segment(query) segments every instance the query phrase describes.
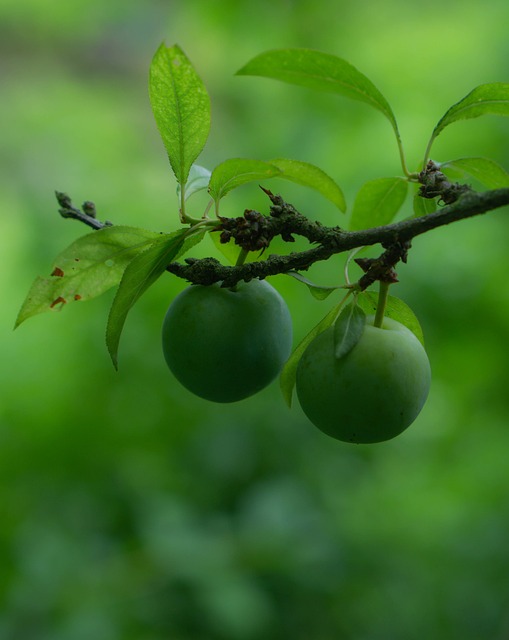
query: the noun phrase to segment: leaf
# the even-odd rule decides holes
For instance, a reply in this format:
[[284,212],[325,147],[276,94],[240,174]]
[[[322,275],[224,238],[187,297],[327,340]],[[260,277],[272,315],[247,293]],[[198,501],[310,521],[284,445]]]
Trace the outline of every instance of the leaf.
[[311,343],[313,339],[332,325],[337,317],[348,296],[345,296],[340,303],[331,309],[327,314],[303,339],[295,349],[283,368],[280,377],[280,387],[284,398],[288,406],[291,407],[292,401],[293,390],[295,386],[297,369],[299,362],[307,347]]
[[398,177],[382,178],[369,181],[361,187],[354,202],[350,226],[350,230],[358,230],[385,225],[391,222],[405,201],[408,189],[408,183],[406,179]]
[[505,83],[490,83],[481,85],[475,88],[461,100],[448,109],[448,110],[435,126],[426,151],[426,160],[429,156],[430,150],[433,142],[445,127],[461,119],[470,119],[490,114],[506,116],[509,116],[509,84]]
[[399,141],[399,133],[395,117],[389,104],[385,98],[370,80],[344,59],[328,54],[308,49],[298,49],[293,48],[268,51],[256,56],[237,72],[237,75],[251,75],[271,78],[312,89],[340,94],[345,97],[363,102],[382,112],[390,122]]
[[56,258],[49,277],[38,277],[33,283],[16,319],[15,327],[34,315],[56,308],[62,308],[66,303],[89,300],[100,295],[120,282],[124,270],[134,257],[149,246],[155,239],[160,238],[162,234],[132,227],[116,225],[98,230],[84,236],[75,241]]
[[445,162],[440,165],[441,170],[445,170],[446,175],[452,179],[464,180],[469,177],[478,181],[489,189],[505,188],[509,186],[509,173],[500,165],[496,162],[490,159],[479,157],[467,157]]
[[[388,296],[385,311],[386,316],[399,322],[412,331],[424,347],[424,338],[421,326],[416,316],[409,306],[402,300],[393,296]],[[358,298],[358,304],[368,314],[374,314],[376,310],[378,297],[375,293],[368,291],[364,291]]]
[[244,184],[254,181],[270,178],[277,176],[281,176],[282,172],[279,168],[270,163],[259,160],[254,160],[239,158],[235,158],[224,161],[213,170],[210,180],[209,187],[209,192],[213,199],[217,202],[233,189]]
[[179,184],[184,185],[187,180],[191,166],[199,155],[205,145],[210,129],[210,100],[206,88],[181,48],[177,45],[167,48],[163,43],[154,56],[150,68],[149,91],[153,113],[173,171]]
[[[187,181],[184,188],[185,194],[185,200],[186,200],[195,193],[207,188],[209,183],[211,174],[210,170],[198,165],[194,164],[191,167]],[[181,185],[177,184],[177,193],[180,198]]]
[[427,215],[436,211],[438,207],[437,204],[437,198],[424,198],[416,192],[413,198],[413,206],[414,216],[417,217]]
[[304,277],[300,273],[292,271],[290,271],[285,274],[290,276],[303,283],[306,285],[313,296],[314,297],[319,300],[324,300],[332,293],[343,287],[342,285],[334,286],[325,286],[317,285]]
[[106,343],[114,366],[118,369],[118,347],[121,335],[128,313],[142,295],[159,277],[165,270],[168,264],[183,254],[193,246],[203,239],[205,231],[201,231],[189,237],[189,229],[183,229],[158,239],[148,248],[133,259],[126,268],[110,310],[106,334]]
[[[220,252],[228,261],[230,264],[235,265],[242,249],[231,240],[227,243],[220,243],[220,232],[216,231],[210,231],[209,234],[212,241],[215,246]],[[250,257],[249,253],[246,261],[250,261]]]
[[301,161],[280,158],[269,161],[271,164],[277,167],[282,171],[282,175],[278,176],[304,186],[310,187],[314,189],[338,207],[342,212],[346,212],[346,202],[343,192],[333,179],[321,169],[309,163]]
[[333,335],[334,339],[334,354],[336,359],[340,359],[347,355],[355,346],[362,336],[366,320],[366,316],[362,308],[358,307],[355,300],[343,310],[335,322]]

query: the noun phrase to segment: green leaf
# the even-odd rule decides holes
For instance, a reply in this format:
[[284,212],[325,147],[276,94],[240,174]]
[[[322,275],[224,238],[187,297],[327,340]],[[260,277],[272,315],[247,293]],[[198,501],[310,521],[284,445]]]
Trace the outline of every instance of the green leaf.
[[[398,298],[393,296],[388,296],[385,311],[386,316],[399,322],[412,331],[424,347],[424,338],[421,326],[416,316],[409,306],[405,302]],[[358,296],[358,303],[368,315],[376,312],[378,296],[374,292],[366,291]]]
[[362,186],[357,195],[354,203],[350,225],[350,230],[358,230],[385,225],[391,222],[396,215],[406,199],[408,188],[408,183],[406,179],[398,177],[382,178],[369,181]]
[[[242,249],[231,240],[227,243],[220,243],[220,232],[214,231],[210,231],[209,234],[212,241],[215,246],[223,256],[227,259],[230,264],[235,265]],[[248,253],[247,261],[251,260]]]
[[255,57],[237,72],[238,75],[246,75],[267,77],[316,90],[336,93],[348,98],[363,102],[382,112],[391,124],[399,141],[399,133],[395,117],[389,104],[385,98],[370,80],[344,59],[314,50],[293,48],[268,51]]
[[216,203],[230,191],[237,187],[253,181],[263,180],[277,176],[281,176],[282,172],[279,168],[270,163],[259,160],[255,160],[240,158],[234,158],[225,161],[218,165],[213,171],[210,179],[209,188],[209,192]]
[[182,255],[192,247],[202,240],[205,232],[201,230],[194,235],[189,236],[189,229],[182,229],[171,234],[167,234],[153,242],[151,246],[134,258],[126,268],[110,310],[106,334],[106,343],[114,366],[118,369],[118,347],[121,335],[128,313],[142,295],[164,272],[168,264]]
[[343,287],[342,285],[334,286],[325,286],[317,285],[304,277],[300,273],[292,271],[290,271],[285,274],[292,277],[306,285],[313,296],[314,297],[319,300],[324,300],[332,293]]
[[309,163],[301,161],[280,158],[269,161],[271,164],[277,167],[283,172],[279,177],[289,180],[301,185],[313,188],[339,208],[342,212],[346,212],[346,202],[343,192],[333,179],[321,169]]
[[505,188],[509,186],[509,173],[500,165],[496,162],[490,159],[479,157],[467,157],[445,162],[439,166],[449,178],[459,180],[464,180],[470,177],[478,181],[489,189]]
[[334,325],[334,354],[336,359],[340,359],[347,355],[355,346],[362,336],[366,320],[366,316],[363,310],[354,301],[343,310],[337,319]]
[[210,129],[210,99],[205,87],[192,65],[178,44],[167,48],[163,43],[155,54],[150,67],[149,92],[153,113],[173,171],[179,184],[184,185],[187,180],[191,166],[199,155],[205,145]]
[[280,377],[280,387],[284,398],[288,406],[291,408],[293,391],[296,381],[296,373],[299,362],[307,347],[316,336],[327,329],[333,324],[345,303],[347,296],[340,301],[340,303],[331,309],[327,314],[304,338],[295,349],[283,368]]
[[[187,181],[184,188],[185,194],[185,201],[194,194],[202,190],[207,189],[210,179],[211,174],[210,170],[198,165],[194,164],[191,167]],[[181,189],[181,185],[177,184],[177,194],[180,198]]]
[[505,116],[509,116],[509,84],[505,83],[492,83],[481,85],[475,88],[461,100],[448,109],[448,110],[439,121],[433,131],[428,147],[426,156],[428,156],[432,143],[445,127],[459,120],[475,118],[485,115],[492,114]]
[[437,198],[424,198],[416,192],[413,198],[413,205],[414,217],[418,217],[422,216],[427,215],[436,211],[438,207],[437,204]]
[[59,254],[53,264],[50,277],[38,277],[33,283],[17,317],[15,327],[34,315],[54,309],[60,309],[67,303],[88,300],[98,296],[119,283],[126,267],[134,257],[153,243],[161,234],[132,227],[114,225],[95,231],[80,238]]

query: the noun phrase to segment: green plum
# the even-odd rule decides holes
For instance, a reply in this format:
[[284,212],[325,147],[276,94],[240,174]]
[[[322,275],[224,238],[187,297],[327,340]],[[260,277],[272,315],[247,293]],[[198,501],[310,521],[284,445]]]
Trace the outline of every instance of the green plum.
[[368,316],[361,338],[349,353],[339,359],[335,359],[333,327],[320,334],[309,344],[302,357],[297,368],[296,385],[297,395],[302,409],[312,423],[326,434],[341,441],[356,443],[372,443],[385,441],[394,438],[410,426],[420,412],[428,396],[431,379],[430,364],[423,346],[413,333],[399,322],[385,317],[381,328],[373,326],[375,316]]
[[238,401],[256,393],[268,385],[280,372],[291,351],[292,341],[292,321],[287,305],[278,292],[265,281],[255,279],[247,283],[242,281],[233,289],[223,288],[216,284],[209,286],[193,285],[182,291],[171,304],[164,319],[162,333],[164,357],[169,368],[182,385],[197,396],[216,402],[225,403]]

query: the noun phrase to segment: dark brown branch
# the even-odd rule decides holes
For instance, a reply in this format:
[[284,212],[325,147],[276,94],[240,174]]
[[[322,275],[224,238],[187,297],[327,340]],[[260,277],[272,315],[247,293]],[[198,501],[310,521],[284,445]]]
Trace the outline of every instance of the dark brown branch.
[[[469,191],[462,194],[457,201],[433,213],[415,218],[411,218],[389,225],[357,231],[345,231],[338,228],[330,228],[309,220],[277,196],[272,196],[273,204],[270,221],[273,226],[272,231],[303,236],[318,246],[303,252],[295,252],[285,256],[271,255],[264,261],[248,263],[241,266],[224,266],[214,259],[188,259],[185,264],[173,263],[168,266],[168,271],[193,283],[209,285],[219,281],[225,286],[232,286],[239,281],[265,277],[291,271],[300,271],[308,269],[313,263],[328,259],[333,255],[348,251],[358,247],[380,244],[388,250],[393,245],[408,245],[412,239],[436,228],[464,219],[479,215],[509,204],[509,187],[480,193]],[[385,267],[395,266],[387,261]]]
[[[238,266],[225,266],[213,258],[185,260],[185,264],[172,263],[166,268],[169,272],[192,283],[207,285],[219,282],[226,287],[231,287],[241,280],[247,280],[296,271],[304,271],[316,262],[326,260],[334,255],[363,246],[381,245],[385,250],[381,256],[366,266],[365,272],[358,284],[363,290],[376,280],[387,278],[393,281],[395,276],[391,271],[397,262],[406,259],[406,253],[413,238],[439,227],[488,212],[509,204],[509,187],[478,193],[471,190],[463,190],[456,200],[433,213],[387,225],[358,231],[346,231],[336,227],[331,228],[310,220],[278,196],[266,191],[272,203],[269,217],[263,215],[263,222],[256,212],[247,211],[242,218],[218,220],[217,232],[228,232],[227,239],[241,245],[247,239],[249,246],[266,247],[264,240],[271,239],[278,235],[290,242],[295,234],[304,237],[311,243],[318,245],[302,252],[293,252],[287,255],[269,255],[267,259]],[[71,200],[67,195],[57,192],[57,198],[61,207],[60,212],[63,217],[76,219],[95,229],[99,229],[112,224],[99,222],[95,217],[94,203],[85,202],[81,210],[73,206]],[[253,237],[252,229],[259,230],[259,237]],[[254,226],[249,228],[250,220]]]
[[59,212],[63,218],[68,218],[77,220],[85,224],[95,230],[99,230],[106,226],[111,226],[112,222],[106,221],[103,223],[96,219],[96,211],[94,203],[87,201],[83,204],[81,210],[73,205],[70,197],[65,193],[56,191],[55,194],[60,207]]

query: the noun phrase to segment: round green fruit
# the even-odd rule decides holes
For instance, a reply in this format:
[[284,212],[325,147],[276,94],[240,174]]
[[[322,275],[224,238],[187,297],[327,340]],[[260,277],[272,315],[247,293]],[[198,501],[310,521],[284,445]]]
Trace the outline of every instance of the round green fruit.
[[240,282],[234,290],[214,285],[209,286],[193,285],[181,292],[170,305],[163,323],[162,336],[164,357],[169,368],[182,385],[196,395],[211,401],[224,403],[238,401],[256,393],[269,384],[280,372],[291,351],[292,339],[292,321],[287,305],[278,292],[267,282],[256,279],[248,283]]
[[385,318],[382,328],[373,327],[374,316],[368,316],[361,338],[349,353],[339,359],[335,359],[333,327],[320,334],[309,344],[302,357],[297,368],[296,387],[298,398],[303,411],[314,425],[328,435],[339,440],[354,443],[374,443],[388,440],[400,434],[413,422],[423,407],[429,392],[431,377],[429,361],[423,346],[410,330],[395,320]]

